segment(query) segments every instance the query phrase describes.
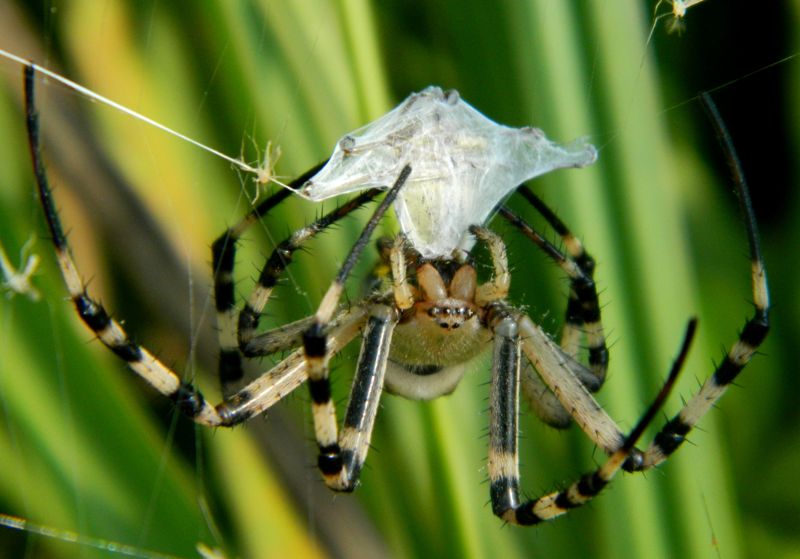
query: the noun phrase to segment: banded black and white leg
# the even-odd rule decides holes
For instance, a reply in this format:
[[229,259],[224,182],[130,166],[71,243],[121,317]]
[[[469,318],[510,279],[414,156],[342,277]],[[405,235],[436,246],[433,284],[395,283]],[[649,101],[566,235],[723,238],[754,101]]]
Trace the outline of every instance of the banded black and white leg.
[[[96,335],[101,342],[128,365],[131,370],[162,394],[174,402],[178,409],[198,424],[209,426],[229,426],[237,424],[267,409],[306,380],[306,364],[303,349],[298,349],[240,391],[216,406],[211,405],[193,385],[183,381],[177,373],[162,363],[147,349],[133,342],[119,322],[111,317],[101,304],[91,298],[75,264],[56,209],[41,153],[39,123],[34,100],[35,66],[29,64],[24,71],[26,117],[30,151],[40,200],[60,269],[69,294],[81,319]],[[354,308],[335,317],[327,341],[331,353],[337,353],[358,334],[366,322],[367,314],[366,309]]]
[[[480,240],[489,246],[495,274],[480,295],[476,294],[476,303],[487,310],[486,323],[493,333],[492,384],[490,400],[489,465],[490,492],[493,512],[508,522],[519,524],[534,524],[557,516],[588,501],[600,492],[627,460],[634,448],[634,444],[666,398],[683,361],[694,329],[692,323],[680,356],[665,387],[631,436],[623,438],[614,423],[599,406],[575,373],[570,370],[575,361],[555,344],[523,314],[511,308],[504,302],[509,286],[508,266],[504,244],[498,236],[483,227],[473,227],[469,230]],[[517,448],[520,380],[523,341],[519,331],[524,329],[526,333],[525,343],[532,363],[547,370],[546,374],[552,394],[563,395],[565,403],[581,425],[603,434],[608,439],[603,446],[611,456],[598,471],[584,477],[564,492],[556,492],[536,500],[519,503],[519,457]]]
[[400,314],[390,305],[375,304],[371,307],[362,336],[362,343],[342,428],[339,433],[335,407],[331,399],[330,386],[327,376],[317,380],[309,380],[317,442],[319,447],[318,466],[328,487],[338,491],[352,491],[357,485],[360,473],[368,452],[379,402],[382,393],[392,335]]
[[[579,242],[543,203],[539,205],[548,213],[548,221],[554,221],[554,227],[562,236],[564,242],[578,258],[573,258],[563,253],[520,217],[504,206],[500,208],[499,214],[528,238],[562,269],[570,280],[571,292],[567,310],[568,317],[564,327],[561,347],[565,364],[591,392],[597,391],[601,386],[607,364],[607,354],[595,284],[587,269],[591,270],[591,258],[583,250]],[[522,387],[523,395],[539,418],[546,423],[557,428],[565,428],[571,424],[572,417],[557,396],[531,366],[531,362],[526,360],[523,364],[522,375]],[[589,326],[589,331],[594,333],[589,341],[595,344],[599,351],[589,350],[590,368],[593,355],[597,358],[592,369],[582,366],[577,360],[579,335],[584,331],[577,328],[578,323]]]
[[328,339],[328,328],[343,293],[346,280],[377,225],[394,200],[411,173],[411,167],[406,165],[375,211],[352,248],[334,281],[323,297],[312,322],[303,334],[303,340],[316,441],[319,449],[318,465],[327,486],[338,491],[352,491],[356,486],[361,467],[366,456],[383,384],[392,332],[399,318],[394,308],[384,305],[373,305],[364,334],[361,352],[346,414],[343,431],[339,433],[336,409],[331,394],[329,375],[329,361],[332,354]]
[[[529,525],[554,518],[589,501],[601,491],[634,453],[639,456],[635,444],[666,398],[683,363],[696,327],[694,320],[690,324],[681,350],[666,384],[637,426],[627,438],[623,436],[616,425],[597,403],[570,367],[574,367],[574,361],[525,315],[507,306],[503,300],[509,286],[503,279],[503,271],[507,269],[505,248],[500,237],[483,228],[473,227],[470,231],[490,246],[495,273],[492,283],[504,286],[500,289],[493,287],[486,292],[495,295],[480,302],[487,307],[486,322],[494,336],[490,421],[489,476],[491,484],[490,494],[494,513],[510,523]],[[548,387],[586,432],[610,455],[605,464],[595,472],[584,476],[567,490],[549,494],[541,498],[521,503],[519,497],[518,427],[520,376],[523,349],[530,361],[540,372]]]
[[[243,233],[256,222],[263,218],[277,206],[293,194],[290,190],[282,188],[253,209],[235,225],[229,228],[215,240],[212,246],[212,264],[214,283],[214,289],[220,352],[219,356],[218,373],[223,394],[228,394],[232,386],[243,378],[243,368],[242,355],[239,349],[237,321],[238,315],[235,297],[234,270],[237,245]],[[301,185],[318,171],[322,163],[291,182],[288,186],[295,187]]]
[[[564,266],[557,260],[569,277],[570,291],[560,345],[570,355],[577,355],[581,345],[581,339],[585,334],[588,356],[588,365],[598,382],[589,387],[594,392],[601,387],[607,374],[609,355],[601,318],[601,314],[596,286],[594,279],[595,261],[566,225],[526,184],[518,191],[545,219],[560,237],[567,254],[580,272],[576,273],[572,266]],[[550,249],[544,251],[550,254]]]
[[754,315],[746,321],[737,340],[730,348],[722,361],[696,394],[684,406],[659,432],[639,463],[627,464],[625,468],[634,471],[652,468],[663,462],[682,445],[689,433],[703,416],[713,407],[750,361],[767,336],[770,327],[769,316],[769,292],[764,262],[761,252],[756,220],[747,184],[731,138],[713,101],[707,93],[701,93],[701,102],[711,121],[724,152],[733,180],[746,228],[751,266],[751,278]]
[[293,258],[294,253],[302,247],[306,242],[338,221],[372,200],[380,193],[380,189],[369,189],[306,226],[298,230],[277,245],[268,258],[260,273],[256,284],[239,314],[237,324],[238,346],[246,357],[260,356],[249,346],[255,335],[263,311],[280,279]]
[[91,298],[75,264],[56,209],[41,153],[39,120],[35,108],[34,96],[35,82],[35,65],[28,65],[24,70],[26,120],[30,152],[39,196],[60,270],[69,294],[82,321],[96,334],[100,341],[122,360],[137,374],[162,394],[172,400],[181,411],[198,423],[213,426],[226,424],[225,416],[207,402],[200,393],[190,384],[183,382],[177,374],[162,363],[145,348],[133,342],[117,320],[112,318],[102,305]]
[[[247,216],[235,227],[231,228],[214,243],[215,289],[220,335],[220,360],[219,371],[224,393],[243,376],[243,358],[258,357],[302,346],[302,333],[313,320],[309,318],[256,335],[256,331],[263,311],[269,301],[275,287],[292,260],[294,252],[301,248],[308,240],[373,199],[381,191],[372,189],[352,199],[294,233],[276,245],[262,268],[257,282],[242,308],[237,310],[234,299],[233,270],[235,255],[235,243],[246,228],[267,211],[285,199],[288,190],[280,191],[261,204]],[[308,179],[310,171],[291,184],[297,185]]]
[[[545,421],[551,422],[556,420],[556,414],[567,414],[568,419],[573,419],[590,438],[608,454],[616,452],[624,443],[625,437],[616,424],[596,401],[585,385],[595,378],[589,370],[563,351],[542,329],[523,314],[517,312],[515,330],[519,330],[519,342],[527,360],[521,369],[527,373],[522,380],[523,389],[534,392],[532,406]],[[494,298],[483,296],[481,302],[494,312],[498,306],[505,308],[504,298],[508,292],[508,265],[504,243],[500,237],[486,228],[473,226],[470,231],[480,240],[488,244],[493,261],[494,275],[489,284],[493,286],[483,292],[494,294]],[[565,266],[576,266],[537,233],[537,238],[543,242],[542,247],[552,252],[553,257],[559,256]],[[487,319],[487,326],[493,327],[492,320]],[[538,372],[529,374],[530,366]],[[504,207],[500,213],[510,213]],[[496,333],[495,339],[504,337]]]
[[519,493],[518,438],[518,411],[519,377],[521,354],[520,329],[521,317],[510,308],[498,304],[492,308],[491,327],[495,335],[490,403],[490,431],[489,468],[491,504],[494,514],[510,523],[520,525],[532,525],[553,519],[587,503],[601,492],[629,459],[637,441],[665,401],[682,367],[696,328],[695,320],[689,323],[680,352],[663,387],[633,430],[610,455],[602,466],[595,471],[584,475],[565,490],[552,492],[536,499],[521,501]]

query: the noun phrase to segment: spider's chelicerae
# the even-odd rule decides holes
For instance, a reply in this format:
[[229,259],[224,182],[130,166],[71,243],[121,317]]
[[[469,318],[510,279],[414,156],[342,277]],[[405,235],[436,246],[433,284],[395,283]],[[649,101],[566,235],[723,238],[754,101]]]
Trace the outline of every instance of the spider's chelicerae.
[[[195,422],[208,426],[233,426],[256,416],[306,381],[310,391],[319,467],[327,485],[338,492],[354,490],[367,454],[379,401],[384,390],[412,399],[430,399],[452,392],[475,357],[486,351],[493,351],[488,472],[493,513],[510,523],[528,525],[554,518],[593,499],[620,469],[643,471],[666,461],[746,365],[768,332],[768,292],[748,192],[720,118],[712,119],[726,147],[746,221],[750,249],[755,312],[724,359],[692,399],[662,429],[644,452],[634,446],[668,395],[686,356],[696,323],[692,320],[668,380],[631,433],[625,435],[591,394],[602,386],[609,361],[593,276],[594,262],[571,232],[527,186],[517,186],[552,169],[589,165],[597,159],[594,148],[581,142],[559,147],[534,128],[513,129],[495,124],[460,99],[457,93],[432,87],[411,96],[386,116],[342,138],[328,162],[316,167],[258,205],[213,244],[214,284],[220,336],[220,378],[226,394],[242,377],[242,359],[289,351],[287,358],[215,406],[148,351],[131,340],[120,324],[90,297],[74,263],[54,205],[40,153],[38,117],[33,102],[35,67],[29,64],[24,72],[29,139],[40,197],[62,274],[79,316],[110,350]],[[390,185],[313,316],[258,334],[258,321],[295,251],[313,236],[377,197]],[[538,416],[548,424],[561,428],[574,421],[609,457],[603,465],[566,488],[533,500],[520,500],[517,435],[520,390]],[[570,279],[570,292],[560,346],[507,298],[511,280],[503,240],[485,225],[497,213],[557,264]],[[298,194],[316,201],[355,191],[356,197],[280,242],[263,266],[257,284],[240,310],[235,304],[233,273],[236,243],[247,228],[288,197]],[[396,208],[401,233],[378,243],[381,258],[372,287],[362,299],[346,307],[339,304],[346,278],[388,207]],[[328,363],[332,357],[360,334],[362,342],[350,397],[341,429],[330,391]],[[521,195],[546,219],[563,241],[563,252],[502,204],[512,192]],[[470,251],[477,241],[489,249],[493,272],[489,280],[479,284]],[[588,347],[588,364],[578,360],[580,346]],[[705,106],[716,116],[712,102],[704,96]]]

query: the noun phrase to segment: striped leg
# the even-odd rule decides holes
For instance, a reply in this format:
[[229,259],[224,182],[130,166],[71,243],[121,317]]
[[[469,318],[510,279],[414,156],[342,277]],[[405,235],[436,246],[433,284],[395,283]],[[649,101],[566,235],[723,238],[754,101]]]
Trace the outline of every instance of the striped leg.
[[492,329],[494,334],[494,345],[492,365],[492,377],[490,397],[490,411],[488,472],[490,480],[490,494],[493,512],[497,516],[506,519],[508,512],[516,509],[519,502],[519,475],[518,440],[520,350],[519,333],[515,318],[504,313],[493,321]]
[[[567,310],[568,319],[565,324],[562,339],[563,359],[572,371],[590,391],[598,391],[602,382],[597,369],[591,369],[581,366],[576,360],[579,338],[582,331],[574,327],[575,321],[568,317],[579,317],[575,307],[577,305],[586,311],[585,318],[596,316],[594,332],[599,332],[603,351],[594,352],[595,357],[606,355],[605,344],[599,319],[599,308],[593,280],[578,262],[582,260],[591,262],[590,257],[584,253],[584,259],[578,260],[568,257],[522,219],[505,207],[501,207],[499,211],[502,216],[546,253],[570,278],[571,294]],[[533,410],[542,421],[556,428],[567,428],[571,422],[571,415],[544,381],[531,366],[531,362],[526,360],[523,364],[522,375],[522,386],[523,394]],[[577,251],[581,244],[567,232],[563,237],[566,245]],[[557,221],[559,232],[566,231],[564,225]],[[600,373],[604,376],[607,358]],[[572,297],[572,294],[581,294],[580,297]],[[590,362],[593,354],[590,349]]]
[[380,396],[382,392],[392,334],[400,316],[392,307],[377,304],[372,309],[363,333],[362,344],[341,433],[337,433],[337,421],[328,381],[309,381],[317,440],[319,447],[318,465],[327,486],[336,491],[351,491],[355,488],[368,451]]
[[348,255],[336,278],[323,297],[313,321],[303,334],[303,340],[312,404],[312,413],[316,438],[320,453],[318,462],[326,482],[332,489],[345,490],[351,488],[347,481],[350,475],[344,468],[342,452],[338,442],[338,424],[335,406],[330,397],[329,362],[331,354],[328,342],[328,327],[344,289],[345,282],[376,226],[396,197],[399,190],[407,180],[411,172],[411,166],[406,166],[401,172],[395,183],[378,206]]
[[[38,116],[34,107],[34,66],[27,66],[24,73],[26,115],[30,150],[40,199],[61,273],[75,307],[82,320],[112,352],[127,363],[131,370],[176,404],[178,409],[198,424],[209,426],[230,426],[241,422],[258,413],[262,412],[305,381],[305,357],[302,350],[297,350],[235,395],[215,407],[205,400],[202,394],[190,384],[183,382],[177,373],[162,363],[145,348],[133,343],[119,322],[110,317],[106,310],[89,296],[75,264],[54,203],[41,154]],[[331,352],[336,353],[357,335],[366,320],[366,311],[359,307],[334,319],[334,327],[329,336]]]
[[[214,288],[220,351],[218,373],[223,393],[228,393],[231,385],[241,380],[243,376],[242,358],[237,338],[237,316],[234,286],[234,269],[237,244],[242,234],[252,225],[267,214],[279,204],[292,195],[290,190],[282,188],[251,211],[234,226],[227,229],[212,245],[212,263],[214,279]],[[296,187],[302,184],[319,170],[324,163],[314,167],[293,181],[289,186]]]
[[594,378],[585,378],[587,387],[594,392],[601,387],[606,375],[609,355],[605,339],[596,287],[593,277],[594,261],[590,255],[585,252],[581,243],[546,205],[527,188],[523,187],[519,191],[546,219],[560,236],[568,253],[568,257],[521,218],[505,207],[500,207],[500,214],[532,241],[561,268],[570,280],[570,292],[562,334],[561,345],[565,352],[574,357],[578,354],[580,347],[580,339],[585,333],[587,340],[589,370]]
[[542,200],[526,185],[517,191],[540,213],[560,237],[569,256],[581,273],[576,274],[566,270],[570,280],[570,293],[566,310],[564,327],[562,333],[561,346],[570,355],[577,355],[580,345],[581,335],[585,334],[588,352],[588,364],[598,381],[597,390],[605,380],[608,367],[609,356],[602,324],[597,291],[593,276],[595,268],[595,260],[585,251],[581,242]]
[[184,382],[172,371],[145,349],[132,342],[118,321],[112,319],[103,307],[89,296],[72,258],[68,243],[55,207],[41,154],[38,116],[34,107],[34,86],[35,70],[33,66],[25,66],[24,73],[26,117],[29,144],[39,196],[48,226],[59,266],[70,296],[81,319],[98,337],[103,344],[128,364],[131,369],[164,395],[172,400],[182,412],[199,423],[207,425],[217,425],[221,421],[215,409],[205,401],[201,394],[190,385]]
[[[212,246],[216,302],[220,341],[220,355],[219,372],[223,393],[227,393],[231,385],[243,377],[242,357],[265,355],[259,351],[265,344],[253,341],[261,313],[268,301],[274,287],[292,258],[292,254],[307,240],[377,195],[377,190],[368,191],[298,231],[275,247],[261,272],[258,282],[243,309],[238,313],[235,302],[233,269],[235,260],[236,244],[242,233],[251,225],[290,195],[291,191],[283,189],[260,204],[236,225],[219,237]],[[292,187],[303,183],[319,169],[319,165],[291,183]],[[278,346],[278,350],[289,348]]]
[[584,504],[597,496],[623,466],[635,450],[635,444],[663,404],[672,388],[685,359],[696,327],[696,321],[690,321],[681,350],[663,387],[634,429],[598,470],[583,476],[566,490],[551,493],[537,499],[520,502],[517,442],[517,423],[520,356],[520,343],[517,320],[511,314],[501,314],[494,319],[493,329],[495,336],[492,388],[490,404],[490,439],[489,462],[490,490],[493,512],[509,523],[521,525],[531,525],[550,520]]
[[253,343],[261,314],[279,280],[287,267],[291,262],[295,251],[301,248],[303,244],[320,232],[351,213],[378,195],[380,191],[376,189],[371,189],[350,200],[344,204],[294,233],[275,247],[262,269],[257,283],[239,314],[236,329],[238,336],[237,344],[245,356],[252,356],[263,355],[255,351],[261,344]]
[[638,470],[653,467],[664,461],[680,447],[693,427],[712,408],[749,362],[768,334],[769,328],[769,294],[765,267],[761,253],[756,221],[747,185],[730,136],[711,98],[704,92],[701,99],[714,127],[727,159],[735,185],[742,214],[745,221],[751,262],[751,275],[753,303],[755,308],[754,316],[747,320],[737,340],[727,353],[724,359],[694,397],[689,400],[680,412],[671,419],[657,435],[645,454],[642,464],[628,464],[625,469]]

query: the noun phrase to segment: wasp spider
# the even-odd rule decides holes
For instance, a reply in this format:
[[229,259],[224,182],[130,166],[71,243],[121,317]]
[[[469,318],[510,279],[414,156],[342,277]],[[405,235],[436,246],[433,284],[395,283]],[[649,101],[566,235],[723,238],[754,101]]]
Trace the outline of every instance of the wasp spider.
[[[208,426],[235,426],[259,414],[305,382],[309,389],[318,452],[318,465],[326,484],[337,492],[354,490],[367,454],[380,398],[384,390],[411,399],[432,399],[453,391],[475,356],[492,350],[488,473],[493,512],[507,522],[527,526],[559,516],[595,497],[619,470],[642,471],[666,461],[747,364],[769,330],[767,285],[747,190],[731,148],[727,148],[747,226],[750,249],[755,312],[724,359],[692,399],[662,429],[644,452],[634,445],[667,396],[686,355],[696,322],[691,322],[669,378],[633,431],[626,436],[591,394],[602,387],[609,361],[593,275],[594,261],[568,229],[528,187],[516,185],[553,168],[589,165],[597,157],[593,148],[580,143],[565,147],[550,143],[538,129],[512,129],[494,124],[458,98],[457,94],[432,87],[412,96],[383,118],[341,139],[327,165],[316,167],[258,205],[213,244],[215,293],[220,333],[220,379],[227,392],[242,377],[242,359],[289,351],[282,361],[215,406],[139,344],[88,293],[74,262],[54,205],[40,153],[38,119],[34,104],[34,65],[24,70],[28,131],[38,190],[61,272],[79,316],[105,346],[195,422]],[[313,316],[261,334],[256,331],[261,314],[294,254],[310,238],[381,195],[391,183]],[[564,489],[533,500],[520,499],[517,439],[520,392],[545,423],[563,428],[573,420],[608,457],[602,466]],[[570,293],[560,346],[507,298],[511,278],[503,240],[485,225],[495,211],[548,256],[569,277]],[[318,199],[355,191],[355,197],[279,243],[265,262],[256,285],[242,308],[237,308],[232,279],[237,241],[247,228],[293,194]],[[389,206],[396,208],[401,230],[395,239],[379,240],[378,280],[362,299],[346,307],[339,304],[345,280]],[[341,428],[330,392],[329,359],[359,335],[361,346],[349,400]],[[502,204],[514,192],[538,210],[561,238],[563,252]],[[489,250],[493,272],[489,281],[479,283],[471,251],[477,241]],[[588,346],[588,363],[582,365],[577,357],[581,342]],[[714,120],[721,137],[727,138],[718,118]]]

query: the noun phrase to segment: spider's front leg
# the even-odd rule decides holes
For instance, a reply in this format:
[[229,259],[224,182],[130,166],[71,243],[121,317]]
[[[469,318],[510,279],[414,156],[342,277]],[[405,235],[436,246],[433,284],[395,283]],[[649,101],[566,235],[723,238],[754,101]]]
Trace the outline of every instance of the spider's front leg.
[[351,491],[357,483],[359,473],[367,452],[385,372],[392,332],[399,319],[396,310],[385,305],[375,305],[365,330],[360,357],[348,407],[343,431],[339,435],[336,409],[330,393],[329,362],[332,354],[328,345],[328,328],[344,289],[345,282],[376,226],[394,200],[411,173],[411,166],[406,166],[377,208],[352,248],[334,281],[325,294],[311,324],[302,334],[315,434],[319,450],[318,464],[327,485],[332,489],[340,491]]
[[368,451],[379,401],[382,393],[392,335],[399,318],[397,311],[386,305],[373,305],[362,338],[362,344],[341,433],[338,432],[335,407],[331,398],[330,385],[327,377],[309,380],[316,439],[319,447],[318,466],[328,486],[337,491],[352,491],[357,484],[359,475]]
[[490,403],[490,434],[489,461],[490,495],[494,514],[512,524],[531,525],[550,520],[586,503],[599,494],[623,466],[635,450],[635,444],[665,401],[683,364],[696,327],[696,321],[690,321],[681,350],[662,389],[634,429],[599,469],[583,476],[565,490],[551,493],[539,498],[521,502],[519,495],[518,434],[518,407],[521,357],[520,320],[513,311],[500,302],[489,307],[489,324],[495,336]]
[[514,514],[519,505],[519,464],[517,442],[519,408],[520,350],[519,334],[516,320],[506,310],[499,306],[493,308],[494,316],[490,319],[494,338],[494,345],[492,365],[492,379],[490,399],[490,428],[488,468],[491,486],[490,491],[493,514],[513,523]]

